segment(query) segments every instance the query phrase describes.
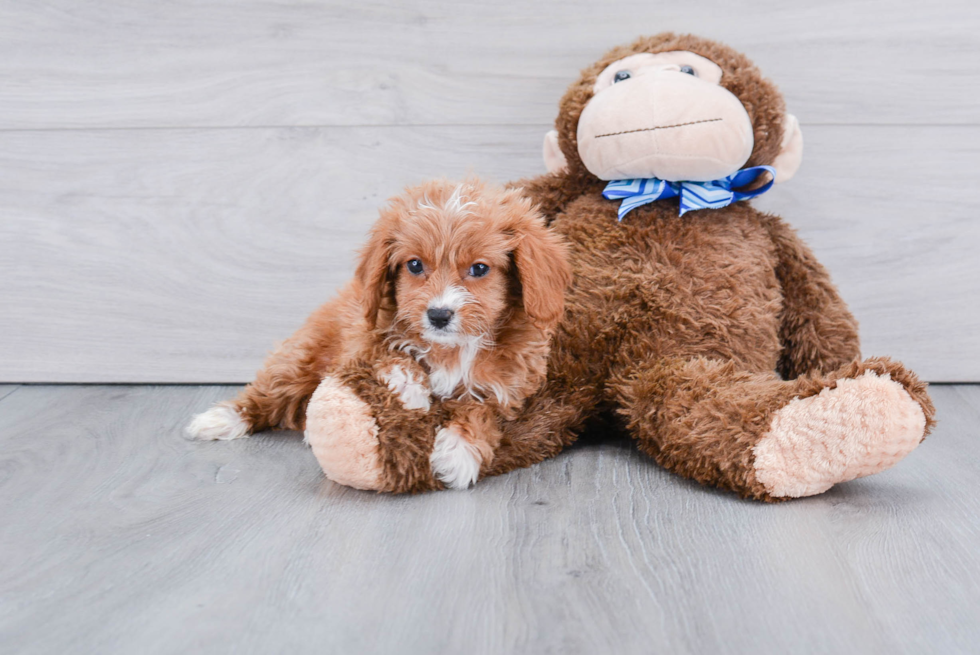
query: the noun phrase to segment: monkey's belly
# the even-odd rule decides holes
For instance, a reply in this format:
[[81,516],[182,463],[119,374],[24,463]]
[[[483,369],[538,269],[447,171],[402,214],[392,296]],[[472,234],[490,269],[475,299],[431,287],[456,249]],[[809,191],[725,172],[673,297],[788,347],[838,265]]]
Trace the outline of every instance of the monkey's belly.
[[596,356],[627,364],[666,358],[703,356],[737,361],[750,370],[774,370],[780,353],[779,323],[782,306],[781,290],[775,274],[775,256],[772,243],[750,207],[743,205],[676,216],[676,205],[631,211],[621,223],[615,221],[615,208],[586,220],[569,220],[567,215],[554,223],[572,242],[572,264],[576,279],[568,298],[569,320],[562,331]]

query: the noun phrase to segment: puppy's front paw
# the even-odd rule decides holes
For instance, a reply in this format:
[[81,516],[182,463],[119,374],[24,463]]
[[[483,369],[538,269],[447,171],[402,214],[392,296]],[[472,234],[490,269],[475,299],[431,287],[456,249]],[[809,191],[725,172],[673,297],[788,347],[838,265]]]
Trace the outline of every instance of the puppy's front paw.
[[206,412],[196,415],[186,429],[186,433],[192,438],[200,440],[230,440],[247,437],[249,433],[249,426],[235,408],[227,404],[218,404]]
[[400,365],[396,364],[384,371],[379,376],[392,392],[396,394],[404,407],[411,410],[418,409],[428,412],[430,405],[430,392],[422,379],[416,379],[416,374]]
[[465,489],[477,481],[482,461],[480,450],[466,439],[452,427],[447,427],[439,430],[436,436],[433,450],[430,456],[430,462],[433,475],[448,487],[455,489]]

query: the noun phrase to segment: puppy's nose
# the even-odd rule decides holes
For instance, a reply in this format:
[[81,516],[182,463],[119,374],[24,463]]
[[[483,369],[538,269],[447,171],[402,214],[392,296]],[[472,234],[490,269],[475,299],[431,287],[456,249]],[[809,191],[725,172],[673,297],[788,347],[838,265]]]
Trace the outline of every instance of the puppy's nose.
[[442,329],[446,327],[453,318],[454,313],[451,309],[445,308],[431,308],[427,310],[427,317],[432,326],[438,329]]

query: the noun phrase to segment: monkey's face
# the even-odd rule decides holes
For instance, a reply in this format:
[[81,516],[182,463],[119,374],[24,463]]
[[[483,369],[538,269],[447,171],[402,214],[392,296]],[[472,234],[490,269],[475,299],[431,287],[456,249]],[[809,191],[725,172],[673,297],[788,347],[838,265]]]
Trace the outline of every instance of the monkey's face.
[[752,154],[754,145],[752,120],[739,99],[721,85],[723,69],[709,59],[687,51],[671,51],[656,54],[642,53],[628,56],[612,63],[599,74],[593,88],[593,95],[582,111],[577,128],[578,153],[587,170],[602,180],[654,177],[670,181],[710,181],[729,175],[740,169]]

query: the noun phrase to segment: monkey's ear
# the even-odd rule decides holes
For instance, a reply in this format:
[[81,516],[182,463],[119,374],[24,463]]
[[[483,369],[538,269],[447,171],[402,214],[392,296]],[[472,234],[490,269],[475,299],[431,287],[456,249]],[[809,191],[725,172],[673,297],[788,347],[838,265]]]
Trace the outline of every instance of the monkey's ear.
[[782,183],[792,178],[798,170],[801,163],[803,150],[803,138],[797,118],[791,114],[786,114],[784,121],[784,133],[781,145],[780,151],[772,165],[776,170],[775,183]]
[[565,157],[558,144],[558,131],[552,130],[545,135],[543,149],[543,155],[546,168],[549,173],[556,173],[564,171],[567,167],[567,162]]

